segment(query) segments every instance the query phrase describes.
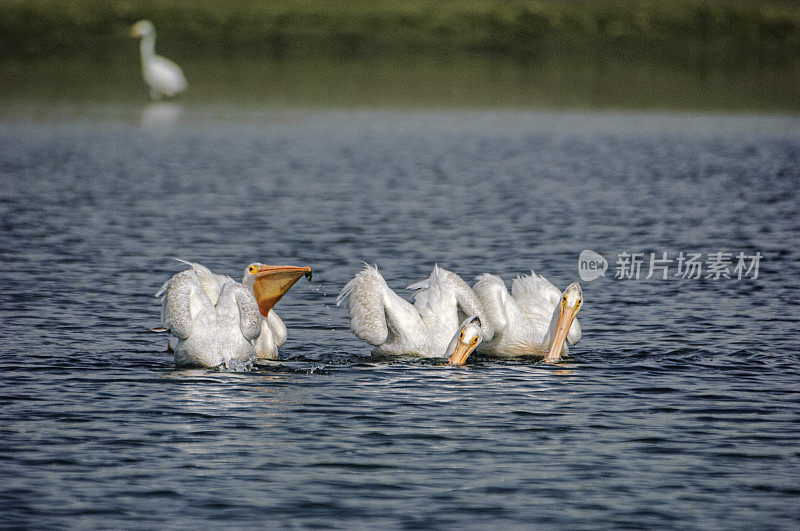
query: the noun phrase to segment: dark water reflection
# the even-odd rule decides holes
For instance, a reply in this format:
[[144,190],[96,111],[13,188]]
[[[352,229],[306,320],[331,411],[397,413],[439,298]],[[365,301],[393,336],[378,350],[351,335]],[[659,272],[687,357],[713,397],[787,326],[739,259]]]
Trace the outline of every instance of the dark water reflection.
[[[798,315],[800,120],[744,116],[458,112],[268,112],[217,122],[188,104],[173,127],[156,131],[138,126],[141,108],[108,107],[102,121],[51,121],[37,125],[7,119],[0,127],[0,312],[3,343],[0,376],[0,501],[4,524],[40,527],[227,526],[435,527],[531,526],[546,527],[797,527],[800,411]],[[470,278],[486,270],[511,278],[533,267],[562,286],[577,279],[577,256],[591,248],[612,261],[607,277],[584,284],[583,340],[561,366],[478,358],[462,369],[406,360],[370,359],[367,346],[349,334],[345,312],[334,305],[336,293],[364,261],[377,263],[395,288],[425,277],[435,261]],[[312,284],[299,283],[277,308],[291,330],[280,361],[248,374],[174,369],[162,337],[148,333],[160,314],[153,292],[179,268],[172,256],[195,260],[234,275],[252,260],[311,264],[317,273]],[[613,280],[614,260],[619,252],[755,252],[764,256],[757,280]]]
[[[345,59],[294,57],[280,59],[248,58],[200,59],[169,55],[182,65],[190,85],[184,100],[191,106],[219,110],[219,104],[246,106],[349,108],[442,108],[446,109],[501,108],[544,110],[631,110],[800,113],[800,61],[778,62],[752,58],[734,62],[714,56],[673,59],[645,56],[628,57],[599,52],[593,54],[560,56],[550,54],[517,60],[487,56],[421,57],[373,57]],[[114,106],[124,102],[141,104],[148,96],[141,80],[136,47],[132,45],[129,54],[118,58],[92,61],[85,58],[24,61],[7,59],[0,61],[4,74],[0,81],[0,116],[13,116],[28,109],[30,102],[52,101],[60,104],[59,112],[69,112],[77,102]]]

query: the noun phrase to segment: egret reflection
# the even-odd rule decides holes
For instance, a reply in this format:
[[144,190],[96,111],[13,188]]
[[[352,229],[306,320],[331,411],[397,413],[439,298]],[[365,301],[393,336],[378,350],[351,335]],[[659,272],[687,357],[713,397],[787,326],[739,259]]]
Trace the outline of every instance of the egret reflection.
[[177,124],[183,112],[182,105],[172,102],[158,102],[149,104],[142,110],[140,123],[143,128],[155,130],[161,130],[171,128]]

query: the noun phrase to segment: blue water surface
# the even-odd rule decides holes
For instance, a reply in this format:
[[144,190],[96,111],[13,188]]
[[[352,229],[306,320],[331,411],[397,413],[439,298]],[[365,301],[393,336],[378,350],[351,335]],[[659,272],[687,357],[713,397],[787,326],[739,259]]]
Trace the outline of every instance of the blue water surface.
[[[148,110],[107,108],[99,116],[7,117],[0,122],[0,521],[6,527],[188,528],[192,527],[461,528],[796,528],[800,523],[800,215],[800,119],[794,117],[497,111],[293,111],[220,113],[155,107]],[[534,269],[562,287],[578,279],[578,255],[587,248],[610,262],[605,277],[584,283],[583,338],[562,364],[544,365],[534,358],[511,361],[477,357],[462,369],[410,359],[380,359],[349,332],[346,312],[334,305],[339,289],[367,262],[376,264],[396,290],[426,277],[436,262],[470,280],[485,271],[510,279]],[[159,324],[158,287],[183,266],[171,257],[196,261],[235,277],[252,261],[311,265],[315,281],[298,283],[276,308],[290,329],[280,360],[246,373],[175,368],[164,337],[147,330]],[[668,281],[648,274],[650,255],[676,260],[680,253],[700,253],[705,267],[714,252],[745,256],[762,255],[758,271],[740,278],[680,278],[672,261]],[[642,253],[640,278],[616,279],[620,254]]]

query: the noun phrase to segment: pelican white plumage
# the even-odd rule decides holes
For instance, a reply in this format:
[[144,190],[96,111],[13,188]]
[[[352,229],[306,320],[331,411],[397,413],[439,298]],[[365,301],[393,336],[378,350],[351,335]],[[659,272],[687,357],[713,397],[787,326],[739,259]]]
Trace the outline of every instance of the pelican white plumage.
[[479,276],[473,288],[494,328],[494,337],[482,344],[481,351],[504,357],[528,355],[545,355],[544,362],[556,362],[569,351],[565,339],[572,345],[581,339],[581,328],[576,316],[582,305],[582,294],[580,286],[577,282],[571,284],[562,292],[545,278],[531,271],[531,275],[518,277],[513,281],[510,294],[502,279],[495,275],[486,273]]
[[154,24],[147,20],[140,20],[131,27],[131,36],[140,38],[140,53],[143,78],[150,90],[151,99],[156,100],[173,97],[185,91],[187,84],[183,73],[179,66],[172,61],[156,54],[155,49],[156,32]]
[[350,317],[350,328],[357,337],[374,346],[377,353],[391,355],[408,355],[424,357],[446,357],[452,365],[461,365],[481,341],[492,337],[492,328],[477,297],[470,287],[456,274],[435,265],[429,278],[408,287],[416,290],[413,304],[403,299],[390,289],[376,266],[365,265],[364,269],[344,286],[337,300],[337,305],[347,304]]
[[156,297],[163,296],[161,316],[163,330],[171,334],[170,346],[178,366],[194,366],[213,367],[233,362],[249,363],[257,359],[277,359],[277,347],[284,343],[287,337],[286,326],[272,308],[296,281],[303,276],[311,276],[310,267],[270,266],[259,263],[249,264],[240,283],[227,276],[213,273],[207,268],[197,263],[181,261],[192,267],[175,275],[156,293]]

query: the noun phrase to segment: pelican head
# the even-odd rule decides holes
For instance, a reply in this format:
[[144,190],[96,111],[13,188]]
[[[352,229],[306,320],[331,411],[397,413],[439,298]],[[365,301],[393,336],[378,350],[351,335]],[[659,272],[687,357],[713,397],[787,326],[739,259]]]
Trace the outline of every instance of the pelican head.
[[251,263],[245,270],[242,281],[243,286],[252,288],[261,313],[265,318],[269,312],[282,297],[303,275],[310,281],[312,277],[312,271],[310,267],[284,266],[277,266],[258,263]]
[[558,315],[558,319],[549,352],[544,359],[545,362],[554,362],[559,360],[568,334],[574,320],[582,305],[582,291],[578,282],[574,282],[567,287],[563,293],[559,304],[556,308],[553,316]]
[[465,319],[462,323],[451,341],[445,354],[448,358],[451,365],[463,365],[469,356],[477,347],[480,344],[482,336],[482,325],[480,319],[476,316]]
[[146,35],[151,34],[155,32],[155,27],[150,21],[146,20],[141,20],[132,25],[130,31],[130,35],[133,37],[142,37]]

